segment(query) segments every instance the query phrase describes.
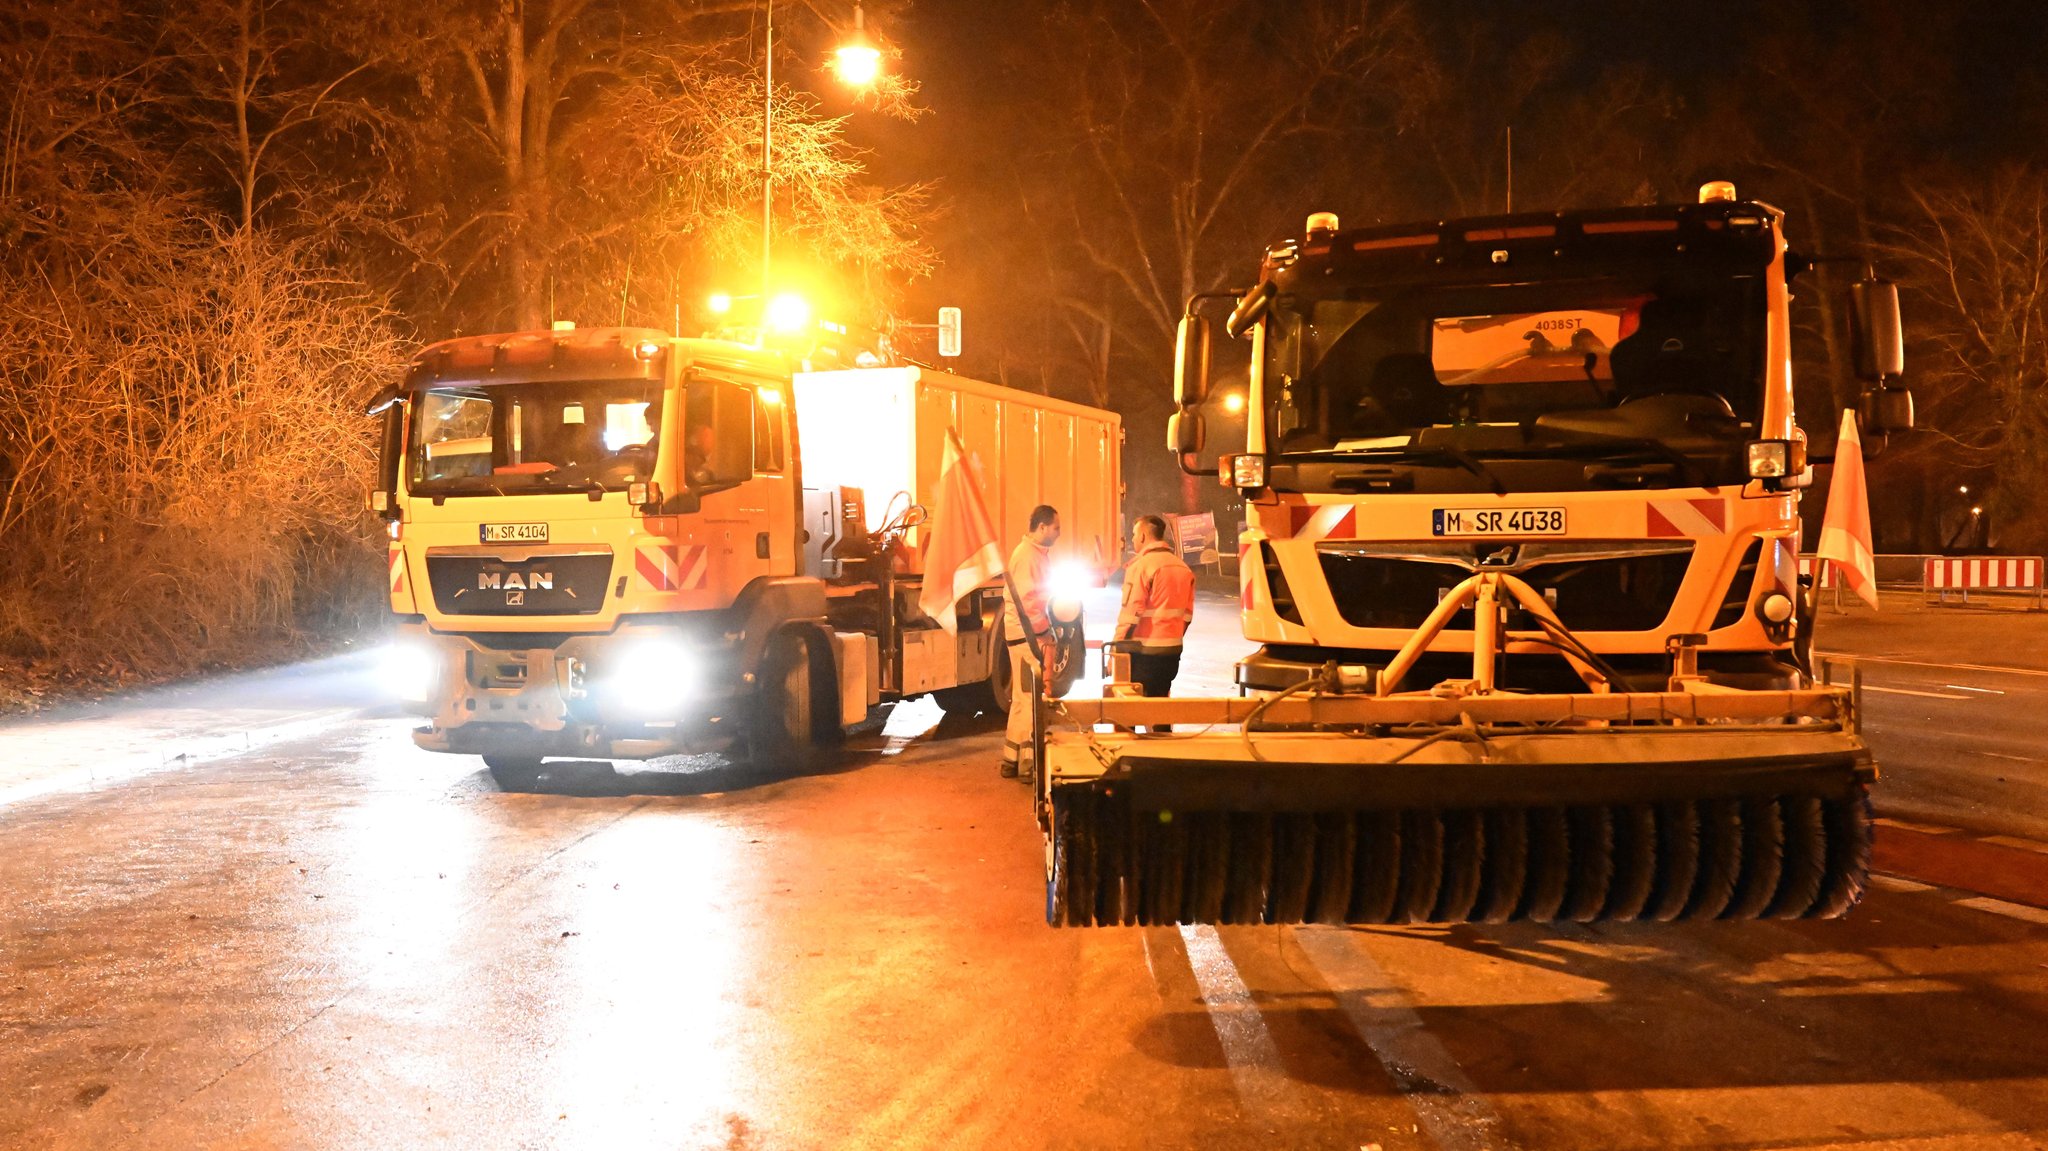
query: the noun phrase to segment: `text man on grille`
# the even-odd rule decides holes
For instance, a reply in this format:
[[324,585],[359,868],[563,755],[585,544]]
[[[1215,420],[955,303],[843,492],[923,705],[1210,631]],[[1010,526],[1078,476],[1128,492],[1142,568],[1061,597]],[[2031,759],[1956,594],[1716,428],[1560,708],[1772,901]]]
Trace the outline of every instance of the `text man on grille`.
[[1121,608],[1114,637],[1120,649],[1130,654],[1132,677],[1147,697],[1167,697],[1178,671],[1185,632],[1191,619],[1194,601],[1194,573],[1167,541],[1164,519],[1156,515],[1144,515],[1132,525],[1132,544],[1137,554],[1125,570]]
[[[1060,514],[1050,505],[1039,505],[1030,512],[1027,533],[1010,555],[1006,570],[1009,593],[1005,601],[1005,631],[1011,675],[1011,699],[999,773],[1005,777],[1020,775],[1020,758],[1032,743],[1033,719],[1027,673],[1043,674],[1053,661],[1048,581],[1051,567],[1050,550],[1061,534]],[[1021,772],[1028,783],[1033,772],[1028,768]]]

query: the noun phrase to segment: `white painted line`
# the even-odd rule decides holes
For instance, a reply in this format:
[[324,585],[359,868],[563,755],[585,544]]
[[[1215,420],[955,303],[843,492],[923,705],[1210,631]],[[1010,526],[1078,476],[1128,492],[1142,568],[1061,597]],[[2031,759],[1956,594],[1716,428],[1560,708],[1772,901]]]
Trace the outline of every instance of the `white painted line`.
[[2048,678],[2048,669],[1968,663],[1952,663],[1914,660],[1901,658],[1849,654],[1841,652],[1822,652],[1817,654],[1854,663],[1870,663],[1932,668],[1952,670],[1986,672],[2022,676]]
[[1877,817],[1872,820],[1874,825],[1909,831],[1927,835],[1946,835],[1955,833],[1957,829],[1945,826],[1916,823],[1889,817]]
[[1956,905],[2038,924],[2048,925],[2048,909],[2037,908],[1987,897],[1976,897],[1954,901]]
[[1971,696],[1950,692],[1938,692],[1881,686],[1865,683],[1862,690],[1873,692],[1928,698],[1955,700],[1967,700]]
[[1994,695],[2006,695],[2004,691],[1957,684],[1943,684],[1944,687],[1954,690]]
[[1264,1019],[1214,928],[1203,924],[1180,927],[1189,963],[1227,1061],[1239,1098],[1249,1112],[1264,1114],[1288,1114],[1298,1102],[1298,1089],[1286,1072]]
[[1923,893],[1937,890],[1934,886],[1927,884],[1884,873],[1871,873],[1870,882],[1873,887],[1900,893]]
[[2040,757],[2015,755],[1998,752],[1978,750],[1973,750],[1973,753],[1981,756],[2008,761],[2032,764],[2041,762]]
[[1299,928],[1293,935],[1329,987],[1356,1031],[1371,1048],[1418,1117],[1421,1126],[1441,1151],[1509,1151],[1513,1147],[1500,1135],[1501,1119],[1441,1042],[1427,1032],[1419,1015],[1368,953],[1355,932],[1322,928]]
[[1998,835],[1981,837],[1980,842],[1988,843],[2048,855],[2048,844],[2041,841],[2011,836]]

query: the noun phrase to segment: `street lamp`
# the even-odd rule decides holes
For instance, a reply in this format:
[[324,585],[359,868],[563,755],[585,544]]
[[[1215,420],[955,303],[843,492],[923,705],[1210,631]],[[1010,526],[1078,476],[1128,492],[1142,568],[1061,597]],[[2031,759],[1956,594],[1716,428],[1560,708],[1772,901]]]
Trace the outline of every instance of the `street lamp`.
[[[773,0],[765,0],[764,37],[764,124],[762,144],[763,168],[762,216],[763,220],[762,257],[763,295],[772,292],[772,123],[773,79]],[[842,81],[856,87],[865,87],[879,78],[880,54],[865,35],[863,10],[856,1],[854,37],[837,51],[839,75]]]
[[840,80],[852,87],[865,88],[875,83],[879,76],[881,52],[867,37],[864,27],[864,15],[861,5],[857,2],[855,8],[854,30],[850,39],[836,50],[837,69]]

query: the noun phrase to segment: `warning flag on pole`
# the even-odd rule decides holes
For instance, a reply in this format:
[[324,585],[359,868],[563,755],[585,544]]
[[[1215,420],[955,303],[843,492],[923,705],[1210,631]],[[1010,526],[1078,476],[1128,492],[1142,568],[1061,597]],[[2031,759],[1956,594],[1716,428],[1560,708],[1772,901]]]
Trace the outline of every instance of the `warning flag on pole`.
[[1855,415],[1852,410],[1845,410],[1835,453],[1832,480],[1816,555],[1819,560],[1834,563],[1844,584],[1875,609],[1879,606],[1874,568],[1874,548],[1867,486]]
[[956,606],[961,598],[1000,575],[1004,569],[998,535],[955,430],[949,429],[943,453],[934,511],[924,549],[924,578],[918,606],[950,633],[957,630]]

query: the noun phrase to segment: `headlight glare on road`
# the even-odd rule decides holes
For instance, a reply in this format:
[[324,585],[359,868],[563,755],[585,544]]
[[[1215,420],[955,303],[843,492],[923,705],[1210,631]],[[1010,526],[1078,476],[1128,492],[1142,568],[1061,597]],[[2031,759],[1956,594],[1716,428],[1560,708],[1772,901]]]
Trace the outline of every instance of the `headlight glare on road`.
[[676,639],[649,637],[628,641],[613,662],[605,684],[607,696],[622,710],[638,716],[663,716],[672,714],[686,699],[691,688],[695,661],[687,647]]
[[415,641],[397,641],[386,647],[380,661],[381,680],[398,700],[409,702],[424,702],[430,699],[439,679],[440,661],[438,653],[429,645]]

